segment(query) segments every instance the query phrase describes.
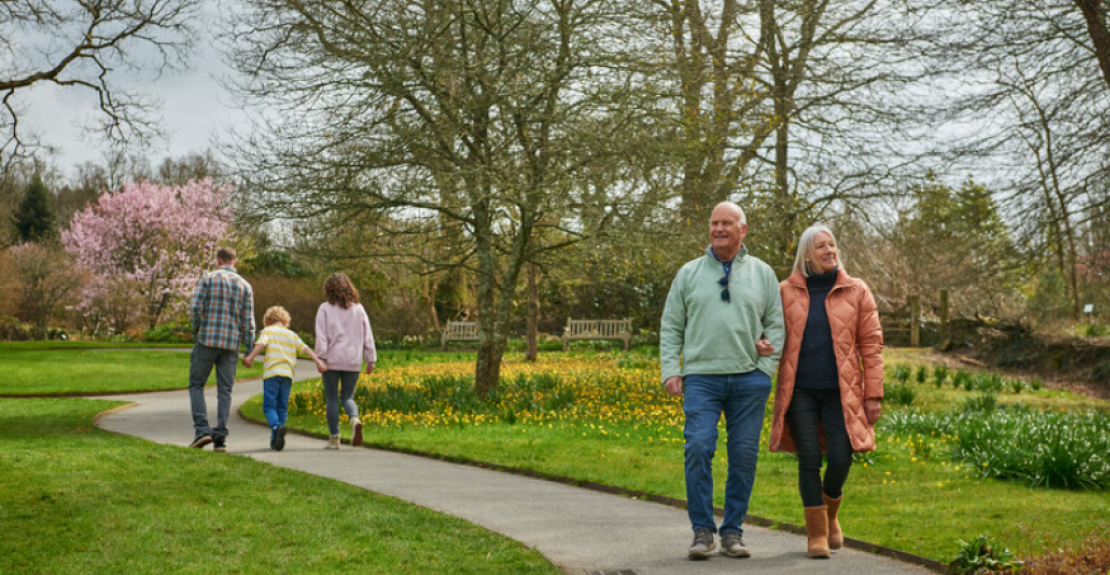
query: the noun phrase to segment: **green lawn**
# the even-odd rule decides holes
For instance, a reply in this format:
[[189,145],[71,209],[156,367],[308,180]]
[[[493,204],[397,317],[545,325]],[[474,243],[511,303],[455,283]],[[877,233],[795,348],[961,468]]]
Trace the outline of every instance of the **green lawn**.
[[[947,563],[957,553],[956,543],[986,532],[1022,556],[1036,555],[1083,540],[1090,532],[1110,527],[1110,493],[1027,488],[1022,484],[982,478],[971,467],[950,462],[940,441],[925,446],[906,437],[880,436],[878,451],[853,467],[842,510],[847,535]],[[366,416],[365,440],[371,444],[480,462],[487,462],[685,500],[680,399],[668,407],[679,415],[669,424],[563,419],[509,423],[496,419],[457,424],[430,417],[432,424],[372,423],[377,418]],[[780,522],[805,524],[797,488],[797,462],[791,455],[769,453],[765,448],[769,427],[765,428],[750,514]],[[1002,394],[1001,402],[1020,400],[1044,409],[1106,406],[1110,404],[1064,392],[1024,392],[1020,395]],[[920,402],[939,410],[975,393],[915,384]],[[291,426],[322,435],[327,432],[319,411],[291,417]],[[715,475],[717,505],[723,505],[725,450],[723,429]],[[256,397],[244,407],[244,414],[261,420],[260,402]],[[927,361],[922,355],[895,351],[896,361]],[[399,384],[384,371],[372,380]],[[311,391],[317,383],[304,381],[294,391]]]
[[[154,350],[111,350],[105,349],[15,350],[4,347],[0,349],[0,365],[4,366],[0,378],[0,395],[63,395],[177,389],[188,388],[189,352]],[[262,377],[262,364],[261,360],[248,370],[239,364],[236,377],[240,380]],[[209,379],[209,384],[215,384],[214,372]]]
[[93,417],[120,402],[57,398],[49,399],[0,399],[0,533],[0,573],[41,574],[132,573],[506,573],[560,573],[541,556],[520,544],[457,519],[336,482],[239,457],[166,446],[98,430],[92,424]]

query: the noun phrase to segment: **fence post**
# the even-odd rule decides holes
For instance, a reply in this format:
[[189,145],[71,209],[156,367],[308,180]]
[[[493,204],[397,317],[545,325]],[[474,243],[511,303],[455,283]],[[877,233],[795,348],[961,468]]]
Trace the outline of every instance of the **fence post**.
[[910,307],[910,347],[919,347],[920,343],[920,303],[919,296],[915,295],[909,297]]

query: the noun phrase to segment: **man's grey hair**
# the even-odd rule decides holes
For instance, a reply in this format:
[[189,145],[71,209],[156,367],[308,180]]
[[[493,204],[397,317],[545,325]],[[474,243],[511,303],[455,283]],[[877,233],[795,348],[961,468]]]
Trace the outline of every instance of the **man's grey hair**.
[[[798,273],[807,278],[810,276],[811,272],[808,265],[808,256],[812,252],[817,234],[823,232],[828,234],[836,244],[836,235],[826,226],[822,224],[816,224],[806,229],[801,235],[798,244],[796,257],[793,268],[793,273]],[[839,248],[838,243],[837,258],[837,267],[843,270],[843,263],[841,259]]]
[[717,207],[726,206],[733,210],[739,215],[738,224],[746,224],[746,217],[744,212],[742,208],[737,204],[731,201],[724,201],[716,205],[714,208],[715,211]]

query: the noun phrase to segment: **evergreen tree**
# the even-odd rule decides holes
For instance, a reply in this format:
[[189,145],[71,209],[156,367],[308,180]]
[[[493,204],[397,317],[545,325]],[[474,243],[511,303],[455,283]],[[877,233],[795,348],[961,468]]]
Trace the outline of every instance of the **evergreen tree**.
[[48,191],[40,176],[36,174],[27,188],[23,198],[13,216],[16,232],[15,243],[35,242],[52,237],[56,235],[54,214],[49,203]]

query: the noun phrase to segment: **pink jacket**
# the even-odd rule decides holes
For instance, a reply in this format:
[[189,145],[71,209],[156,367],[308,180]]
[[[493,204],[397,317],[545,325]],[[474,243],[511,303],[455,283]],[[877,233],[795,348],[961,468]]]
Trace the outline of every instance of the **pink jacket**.
[[[833,287],[826,299],[826,308],[831,330],[839,380],[842,407],[848,433],[854,452],[875,451],[874,429],[868,423],[863,408],[864,399],[883,398],[882,333],[876,304],[870,291],[864,282],[840,270]],[[769,444],[770,451],[797,451],[784,417],[792,399],[797,369],[801,342],[807,320],[810,303],[805,278],[795,272],[780,284],[786,330],[786,337],[777,377],[772,428]]]
[[372,331],[367,314],[361,304],[353,304],[347,309],[325,302],[319,306],[316,322],[316,336],[315,353],[326,362],[329,370],[336,371],[361,371],[363,359],[370,364],[376,363],[376,353]]

